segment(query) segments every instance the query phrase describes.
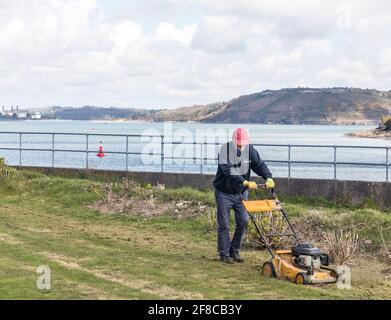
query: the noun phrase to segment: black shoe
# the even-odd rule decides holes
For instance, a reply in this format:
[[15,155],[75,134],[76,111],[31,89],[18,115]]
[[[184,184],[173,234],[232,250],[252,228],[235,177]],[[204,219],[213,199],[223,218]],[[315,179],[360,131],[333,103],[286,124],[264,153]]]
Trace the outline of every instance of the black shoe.
[[244,262],[244,258],[241,257],[239,251],[234,251],[230,253],[231,258],[236,262],[241,263],[243,263]]
[[221,256],[220,259],[221,262],[224,263],[229,264],[233,264],[234,262],[232,258],[228,256]]

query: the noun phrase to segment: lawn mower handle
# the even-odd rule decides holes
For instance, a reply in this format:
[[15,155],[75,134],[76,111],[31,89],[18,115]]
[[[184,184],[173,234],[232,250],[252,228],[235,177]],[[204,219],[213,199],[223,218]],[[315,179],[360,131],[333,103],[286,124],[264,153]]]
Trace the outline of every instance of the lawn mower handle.
[[[257,184],[258,189],[268,189],[266,186],[266,184]],[[274,197],[275,195],[274,188],[269,189],[271,190],[271,193]]]
[[[257,188],[259,188],[252,191],[256,191],[255,192],[259,189],[263,189],[267,189],[266,184],[257,184]],[[269,189],[271,190],[271,194],[273,198],[277,198],[275,192],[274,193],[274,188]],[[242,194],[250,189],[247,187],[245,187],[241,194]]]

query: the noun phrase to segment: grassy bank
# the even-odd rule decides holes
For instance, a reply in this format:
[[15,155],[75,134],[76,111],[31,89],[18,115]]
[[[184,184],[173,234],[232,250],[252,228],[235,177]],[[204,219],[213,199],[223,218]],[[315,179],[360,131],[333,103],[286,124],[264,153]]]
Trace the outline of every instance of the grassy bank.
[[[216,235],[213,226],[213,196],[211,192],[202,192],[189,189],[174,190],[135,185],[131,182],[111,184],[96,180],[57,177],[21,171],[14,176],[2,180],[0,186],[1,195],[0,210],[0,299],[148,299],[152,298],[197,299],[342,299],[368,298],[373,299],[391,298],[391,281],[386,261],[379,256],[369,254],[381,252],[382,242],[378,232],[379,227],[387,228],[391,223],[390,213],[368,208],[349,209],[330,205],[285,200],[287,210],[296,222],[309,220],[318,232],[342,226],[356,229],[364,241],[365,253],[352,264],[352,290],[338,290],[335,285],[302,287],[287,282],[263,278],[260,274],[260,266],[269,256],[264,252],[249,248],[244,253],[246,264],[223,265],[218,262],[215,245]],[[52,286],[51,291],[41,291],[36,288],[37,275],[36,270],[39,265],[47,265],[51,268]],[[391,240],[389,229],[384,235],[387,242]]]

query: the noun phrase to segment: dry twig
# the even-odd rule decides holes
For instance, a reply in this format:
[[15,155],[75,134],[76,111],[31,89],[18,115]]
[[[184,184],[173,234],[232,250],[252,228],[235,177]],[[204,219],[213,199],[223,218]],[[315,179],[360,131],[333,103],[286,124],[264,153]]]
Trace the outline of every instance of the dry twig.
[[356,253],[359,246],[359,238],[358,234],[357,234],[352,231],[346,232],[343,230],[339,230],[341,231],[336,231],[324,234],[323,237],[328,247],[329,247],[330,255],[335,264],[339,265],[343,265],[347,263],[352,260]]
[[383,235],[383,227],[381,227],[379,228],[379,232],[383,245],[385,250],[387,254],[389,259],[391,260],[391,253],[387,247],[386,242]]
[[358,235],[352,231],[347,232],[341,230],[323,234],[323,238],[329,248],[331,258],[334,263],[338,265],[342,265],[347,263],[352,260],[356,253],[359,246],[359,239]]

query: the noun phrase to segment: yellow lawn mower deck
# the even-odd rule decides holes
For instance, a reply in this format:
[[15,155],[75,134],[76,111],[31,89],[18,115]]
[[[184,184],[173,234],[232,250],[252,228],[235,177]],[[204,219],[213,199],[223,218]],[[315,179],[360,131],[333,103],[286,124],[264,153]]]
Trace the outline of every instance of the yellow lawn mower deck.
[[[290,281],[299,285],[335,283],[338,279],[337,273],[332,269],[328,268],[329,264],[329,256],[310,244],[301,243],[280,202],[272,189],[272,198],[268,199],[252,201],[243,200],[243,204],[249,214],[251,220],[256,230],[271,256],[271,259],[263,264],[262,271],[263,276],[276,278]],[[268,213],[278,211],[289,228],[289,233],[273,234],[266,234],[256,222],[255,215]],[[293,238],[296,244],[290,250],[273,250],[268,239],[276,237],[289,237]],[[258,188],[264,188],[264,185],[259,185]]]
[[295,283],[299,285],[314,284],[319,284],[334,283],[337,281],[338,277],[337,273],[333,270],[329,269],[321,269],[322,267],[318,269],[314,269],[312,273],[309,270],[295,264],[294,259],[295,259],[292,255],[292,250],[276,250],[274,256],[268,261],[263,264],[262,271],[262,275],[266,277],[275,277],[282,280],[287,280]]

